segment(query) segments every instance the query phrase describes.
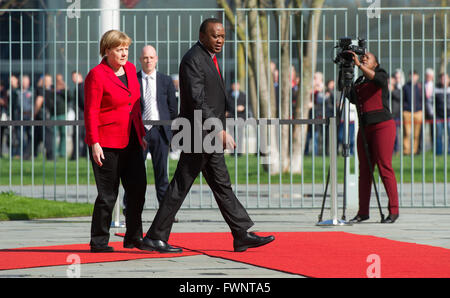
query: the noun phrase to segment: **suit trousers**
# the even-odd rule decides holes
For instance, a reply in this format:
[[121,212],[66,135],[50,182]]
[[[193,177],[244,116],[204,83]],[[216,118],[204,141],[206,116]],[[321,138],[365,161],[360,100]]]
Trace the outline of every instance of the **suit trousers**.
[[[154,177],[154,181],[156,192],[156,197],[159,204],[160,205],[169,184],[168,179],[168,173],[167,164],[169,149],[169,145],[163,135],[162,127],[158,126],[152,126],[150,130],[146,134],[145,139],[148,145],[146,150],[143,153],[143,157],[145,161],[148,151],[152,157],[152,161]],[[125,210],[127,207],[127,192],[124,192],[123,203]]]
[[146,185],[146,174],[142,148],[139,143],[134,127],[132,125],[129,145],[123,149],[102,148],[104,154],[103,167],[98,166],[93,160],[91,147],[89,151],[98,193],[94,206],[91,228],[91,240],[90,245],[96,247],[102,247],[107,245],[109,240],[109,234],[112,218],[112,213],[118,196],[120,181],[121,181],[127,196],[126,232],[125,237],[126,241],[132,241],[142,237],[143,232],[142,227],[142,221],[141,217],[145,201]]
[[165,139],[162,131],[163,127],[159,126],[152,126],[150,130],[146,134],[145,138],[148,144],[148,148],[144,155],[145,157],[148,150],[152,157],[152,161],[154,177],[157,199],[160,205],[169,184],[167,164],[169,151],[169,145]]
[[230,228],[233,235],[238,235],[246,231],[254,224],[245,209],[235,195],[232,189],[230,180],[223,153],[188,153],[182,152],[175,172],[152,224],[148,231],[146,236],[150,239],[168,241],[175,216],[182,204],[197,176],[201,171],[212,191],[221,213],[224,219]]
[[[375,163],[379,170],[380,176],[386,190],[389,201],[388,209],[390,214],[399,214],[397,182],[394,171],[392,167],[392,158],[396,134],[396,128],[394,120],[389,120],[365,127],[366,140],[368,145],[372,169],[374,170]],[[357,138],[359,163],[359,208],[358,215],[369,215],[369,206],[371,193],[372,179],[372,174],[369,170],[369,165],[364,146],[364,142],[361,133],[363,133],[360,128]]]

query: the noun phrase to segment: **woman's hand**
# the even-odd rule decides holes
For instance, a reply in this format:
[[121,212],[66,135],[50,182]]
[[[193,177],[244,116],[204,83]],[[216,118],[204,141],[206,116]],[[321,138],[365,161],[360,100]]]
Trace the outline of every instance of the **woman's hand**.
[[99,143],[96,143],[91,146],[92,152],[92,154],[94,161],[98,166],[102,167],[103,163],[101,161],[105,159],[104,154],[102,148]]
[[358,55],[355,52],[351,51],[346,51],[352,54],[352,58],[355,64],[358,68],[361,66],[361,61],[360,63]]
[[362,56],[361,61],[362,59],[362,63],[361,63],[357,54],[352,51],[347,51],[350,52],[353,56],[353,60],[355,64],[362,72],[365,77],[369,80],[373,80],[375,75],[375,71],[374,71],[377,65],[375,62],[375,58],[374,58],[373,54],[367,53],[366,54]]
[[223,145],[223,149],[232,149],[236,148],[236,144],[231,135],[229,134],[224,130],[223,131],[219,133],[219,137],[222,142]]
[[146,151],[148,146],[148,144],[146,140],[145,141],[145,137],[142,137],[142,145],[143,151]]

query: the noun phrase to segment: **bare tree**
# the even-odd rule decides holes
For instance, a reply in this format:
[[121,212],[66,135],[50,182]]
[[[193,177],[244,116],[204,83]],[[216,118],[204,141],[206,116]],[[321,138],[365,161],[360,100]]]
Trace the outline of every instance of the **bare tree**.
[[[317,9],[310,12],[305,25],[307,29],[306,40],[313,40],[305,46],[304,53],[299,50],[298,57],[303,53],[302,76],[299,81],[302,86],[303,93],[298,95],[296,109],[291,106],[292,101],[291,82],[291,58],[290,29],[291,13],[286,8],[298,8],[297,15],[303,13],[302,9],[304,5],[303,0],[234,0],[233,4],[237,8],[245,7],[250,9],[247,14],[248,25],[245,21],[241,11],[233,12],[226,0],[217,0],[218,5],[225,9],[225,13],[228,20],[236,30],[236,34],[241,41],[251,40],[248,47],[238,55],[246,54],[249,64],[248,71],[249,75],[248,79],[251,102],[257,118],[274,118],[278,117],[282,119],[297,118],[307,118],[311,99],[312,75],[315,70],[317,45],[317,39],[321,10],[324,0],[312,0],[309,7]],[[291,136],[291,131],[287,125],[282,125],[279,132],[276,126],[269,125],[266,132],[263,127],[259,134],[267,137],[267,144],[270,157],[270,165],[265,166],[265,170],[270,170],[270,174],[285,172],[301,173],[306,132],[306,126],[295,125],[292,130],[292,148],[290,148],[289,140]],[[277,105],[273,77],[269,67],[271,60],[268,50],[269,46],[268,25],[267,20],[271,13],[260,9],[267,7],[277,8],[274,13],[280,45],[280,55],[279,68],[281,75],[279,79],[280,97],[279,112]],[[237,70],[241,83],[244,78],[245,72]],[[241,56],[237,56],[240,63],[246,59]],[[297,25],[301,18],[296,18]],[[259,104],[255,99],[259,97]],[[292,149],[292,156],[289,154]]]
[[[323,7],[324,0],[313,0],[310,7],[317,9],[310,12],[306,25],[305,23],[307,35],[306,39],[312,41],[305,46],[304,53],[300,53],[304,49],[300,47],[299,57],[303,54],[302,64],[303,74],[300,83],[302,86],[303,93],[298,92],[297,104],[295,110],[295,117],[304,119],[308,118],[309,111],[312,98],[312,86],[313,74],[316,68],[317,54],[317,40],[319,28],[321,12],[319,9]],[[305,125],[300,126],[296,125],[293,130],[293,142],[292,167],[291,171],[294,173],[301,173],[307,128]],[[296,6],[301,7],[303,1],[299,0],[296,0]]]
[[[440,73],[444,73],[446,69],[450,59],[450,44],[449,42],[446,46],[444,45],[442,49],[441,60]],[[445,31],[448,35],[450,31],[450,20],[446,19],[446,15],[443,10],[439,15],[439,17],[441,21],[443,35]],[[448,2],[447,0],[442,0],[441,2],[441,6],[443,7],[447,7],[449,3]]]

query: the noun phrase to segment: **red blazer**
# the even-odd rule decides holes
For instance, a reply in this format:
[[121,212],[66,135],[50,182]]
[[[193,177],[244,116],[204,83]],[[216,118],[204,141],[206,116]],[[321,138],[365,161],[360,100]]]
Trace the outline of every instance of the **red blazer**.
[[137,78],[135,66],[128,61],[124,67],[128,82],[128,88],[124,85],[107,64],[104,58],[101,63],[92,69],[86,77],[84,90],[85,100],[85,105],[84,114],[86,134],[85,142],[90,146],[98,142],[102,147],[123,149],[128,145],[132,122],[134,125],[139,141],[142,146],[142,138],[145,134],[145,130],[142,122],[140,102],[140,85]]

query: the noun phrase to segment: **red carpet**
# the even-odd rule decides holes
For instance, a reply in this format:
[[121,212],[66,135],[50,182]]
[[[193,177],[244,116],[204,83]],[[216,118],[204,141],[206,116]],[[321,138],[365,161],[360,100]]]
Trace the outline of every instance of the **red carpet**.
[[110,242],[109,245],[115,248],[115,252],[111,253],[90,253],[90,249],[89,244],[80,244],[38,247],[32,247],[9,249],[0,250],[0,270],[17,269],[40,267],[65,265],[65,266],[73,264],[73,259],[67,258],[74,253],[79,256],[81,265],[82,264],[132,260],[136,259],[159,258],[176,257],[196,255],[199,253],[190,251],[186,251],[180,254],[162,254],[155,252],[147,252],[134,249],[127,249],[123,248],[123,241],[117,242]]
[[[376,265],[373,260],[367,260],[368,256],[375,254],[379,257],[379,272],[381,277],[408,277],[412,278],[431,277],[450,277],[450,249],[390,240],[372,236],[359,235],[343,232],[277,232],[275,241],[265,246],[249,250],[243,253],[234,253],[232,245],[232,238],[230,233],[172,233],[169,244],[185,248],[183,254],[165,254],[142,252],[135,249],[131,250],[121,248],[122,242],[110,243],[115,247],[117,252],[104,254],[90,254],[88,245],[76,245],[0,250],[0,269],[26,268],[42,266],[69,265],[66,259],[69,254],[79,254],[82,263],[106,262],[148,258],[187,256],[201,254],[235,261],[275,270],[311,277],[367,277],[367,270]],[[270,233],[258,233],[265,236]]]
[[[374,267],[374,262],[371,258],[367,261],[368,256],[375,254],[379,257],[380,276],[386,278],[424,278],[450,277],[450,250],[443,248],[396,241],[378,237],[353,234],[344,232],[282,232],[280,233],[273,233],[276,237],[275,241],[265,246],[249,250],[244,253],[232,253],[232,238],[230,233],[220,233],[174,234],[170,240],[171,244],[197,251],[213,257],[217,257],[290,273],[311,277],[334,278],[338,277],[347,278],[367,278],[367,270]],[[267,233],[259,233],[263,235],[270,235]]]

